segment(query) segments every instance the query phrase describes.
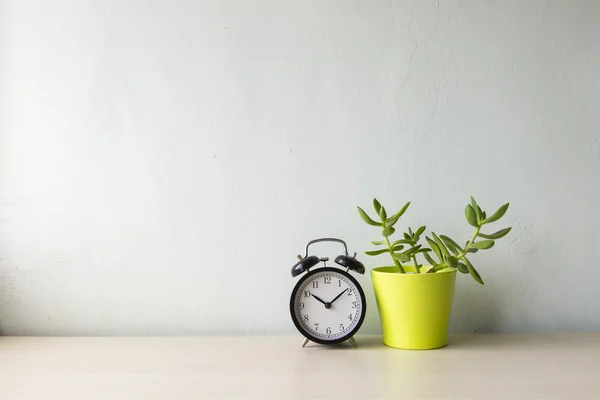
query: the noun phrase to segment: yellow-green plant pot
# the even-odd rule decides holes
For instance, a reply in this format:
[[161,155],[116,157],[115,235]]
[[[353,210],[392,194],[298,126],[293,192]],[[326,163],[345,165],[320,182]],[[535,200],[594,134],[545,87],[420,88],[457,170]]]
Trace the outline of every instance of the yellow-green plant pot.
[[[456,270],[452,269],[430,274],[400,274],[396,266],[391,267],[378,267],[371,270],[371,275],[382,328],[383,343],[388,346],[396,348],[415,350],[433,349],[447,346],[449,324],[454,294],[456,275]],[[415,272],[414,266],[404,266],[405,272]],[[426,270],[431,267],[421,267]]]

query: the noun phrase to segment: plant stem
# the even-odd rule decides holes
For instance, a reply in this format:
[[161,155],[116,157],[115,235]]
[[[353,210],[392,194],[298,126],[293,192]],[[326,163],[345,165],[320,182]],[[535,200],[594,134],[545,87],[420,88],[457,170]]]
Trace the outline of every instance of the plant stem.
[[400,273],[405,273],[405,271],[401,264],[397,259],[393,257],[394,254],[390,243],[388,237],[385,237],[386,242],[388,247],[388,250],[393,259],[395,264],[399,269]]
[[[466,245],[463,251],[455,257],[459,260],[464,258],[468,252],[468,251],[470,247],[477,237],[481,228],[482,227],[477,227],[475,232],[470,240]],[[449,266],[444,262],[443,263],[439,264],[433,268],[428,271],[429,272],[434,273],[439,271]]]
[[470,240],[467,244],[464,249],[456,258],[460,260],[461,259],[465,257],[470,247],[475,240],[480,231],[481,227],[477,227],[476,231],[475,232]]
[[416,258],[416,254],[412,256],[413,260],[415,265],[416,273],[420,273],[419,266],[419,265]]

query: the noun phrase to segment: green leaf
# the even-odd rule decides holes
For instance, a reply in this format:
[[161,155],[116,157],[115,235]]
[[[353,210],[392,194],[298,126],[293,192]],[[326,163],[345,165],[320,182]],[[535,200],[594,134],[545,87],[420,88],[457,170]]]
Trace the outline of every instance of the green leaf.
[[387,213],[386,212],[385,207],[381,206],[379,211],[378,213],[381,220],[382,221],[386,221],[387,217]]
[[392,227],[388,227],[382,231],[382,235],[385,237],[389,237],[390,236],[395,232],[395,228]]
[[407,256],[401,253],[398,253],[391,256],[395,259],[402,262],[406,262],[410,261],[410,258]]
[[474,227],[478,227],[477,218],[474,210],[472,206],[470,204],[466,206],[465,212],[465,216],[469,224]]
[[390,226],[390,227],[395,225],[398,220],[398,218],[393,217],[389,217],[386,221],[385,220],[386,226]]
[[510,232],[512,228],[510,227],[509,227],[496,232],[492,234],[484,234],[480,232],[477,236],[488,239],[499,239],[505,236]]
[[464,258],[463,259],[465,262],[468,269],[468,271],[477,282],[483,285],[484,285],[484,283],[481,277],[477,271],[473,266],[468,259]]
[[405,212],[410,205],[410,202],[407,202],[399,212],[395,214],[386,221],[386,224],[389,226],[393,226],[398,220]]
[[376,214],[380,215],[379,214],[381,208],[381,205],[379,201],[375,198],[373,200],[373,204]]
[[424,258],[432,265],[430,266],[436,266],[438,263],[435,262],[431,256],[427,253],[423,253]]
[[412,246],[414,246],[416,243],[412,240],[401,239],[401,240],[394,241],[391,245],[392,247],[398,244],[408,244]]
[[387,249],[383,249],[379,250],[367,251],[364,253],[370,256],[374,256],[389,252],[389,250]]
[[422,248],[418,250],[415,253],[415,254],[420,253],[424,253],[432,251],[431,249],[427,248]]
[[484,210],[482,213],[481,211],[482,220],[485,220],[486,218],[486,213]]
[[427,226],[422,226],[416,231],[415,236],[415,238],[417,238],[425,231],[426,227]]
[[457,268],[458,266],[458,260],[456,257],[452,256],[448,256],[446,259],[447,262],[449,266],[453,268]]
[[399,246],[394,246],[392,249],[393,252],[395,252],[403,250],[405,246],[401,245],[397,245]]
[[440,235],[440,236],[446,243],[447,244],[451,244],[452,246],[457,248],[458,250],[462,251],[462,247],[456,242],[452,239],[449,237],[445,235]]
[[402,253],[408,256],[413,256],[411,255],[416,254],[421,247],[421,245],[420,245],[409,248],[406,252]]
[[387,243],[384,241],[372,241],[370,242],[374,245],[384,245]]
[[382,224],[374,221],[375,220],[372,220],[364,210],[359,207],[357,207],[359,213],[362,219],[368,224],[374,226],[382,226]]
[[437,244],[433,240],[428,237],[426,237],[426,239],[430,245],[430,246],[440,261],[441,262],[445,261],[444,260],[441,252]]
[[502,218],[508,209],[510,203],[507,203],[502,206],[491,216],[483,220],[482,219],[481,225],[486,224],[494,222]]
[[480,249],[485,250],[490,248],[494,246],[494,241],[492,240],[482,240],[478,242],[473,242],[471,245],[472,248]]
[[439,235],[449,249],[456,255],[458,255],[461,251],[462,253],[462,248],[453,240],[447,236],[443,235]]
[[[468,251],[468,253],[477,253],[478,251],[478,249],[471,247],[470,247]],[[468,240],[465,244],[465,249],[466,247],[469,243]]]
[[405,240],[410,241],[412,241],[412,238],[408,235],[409,234],[405,232],[404,234],[403,232],[403,238],[404,236]]
[[444,244],[437,235],[433,232],[432,231],[432,235],[434,239],[434,240],[442,252],[446,257],[450,255]]
[[408,230],[409,236],[414,237],[414,235],[411,228],[409,226]]
[[474,198],[471,195],[471,205],[474,210],[476,216],[477,222],[480,222],[481,218],[481,210],[479,206],[477,204]]
[[457,268],[461,273],[465,274],[469,273],[468,268],[464,263],[460,262],[459,261]]

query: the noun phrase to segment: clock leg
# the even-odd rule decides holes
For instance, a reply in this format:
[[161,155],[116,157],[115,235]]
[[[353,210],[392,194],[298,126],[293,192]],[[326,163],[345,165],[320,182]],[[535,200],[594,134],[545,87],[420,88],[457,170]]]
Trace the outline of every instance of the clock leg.
[[303,340],[302,347],[305,347],[306,345],[307,343],[308,345],[309,339],[306,338]]
[[352,346],[356,348],[357,346],[357,344],[354,338],[352,336],[351,338],[350,336],[349,341],[352,345]]

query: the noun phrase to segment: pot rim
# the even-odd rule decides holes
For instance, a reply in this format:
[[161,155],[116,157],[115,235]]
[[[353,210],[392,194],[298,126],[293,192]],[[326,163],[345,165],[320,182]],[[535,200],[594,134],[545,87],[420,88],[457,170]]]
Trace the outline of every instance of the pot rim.
[[[431,274],[420,273],[418,274],[414,273],[404,274],[399,273],[396,266],[378,266],[380,267],[375,267],[371,269],[371,273],[375,273],[383,275],[397,276],[408,277],[431,277],[438,276],[436,277],[442,276],[446,274],[456,274],[458,270],[454,269],[443,272],[439,272]],[[409,267],[414,270],[414,265],[406,265],[402,267]],[[429,265],[424,265],[420,267],[422,269],[425,267],[432,267]],[[383,270],[386,269],[393,269],[397,271]]]

